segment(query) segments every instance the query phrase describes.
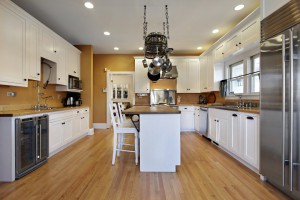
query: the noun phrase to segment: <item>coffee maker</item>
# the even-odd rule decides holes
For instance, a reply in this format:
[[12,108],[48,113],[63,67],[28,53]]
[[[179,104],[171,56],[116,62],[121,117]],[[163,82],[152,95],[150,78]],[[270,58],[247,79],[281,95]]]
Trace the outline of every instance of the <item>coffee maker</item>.
[[64,100],[64,105],[65,107],[72,106],[78,106],[82,105],[81,95],[80,93],[76,93],[68,92],[66,98]]

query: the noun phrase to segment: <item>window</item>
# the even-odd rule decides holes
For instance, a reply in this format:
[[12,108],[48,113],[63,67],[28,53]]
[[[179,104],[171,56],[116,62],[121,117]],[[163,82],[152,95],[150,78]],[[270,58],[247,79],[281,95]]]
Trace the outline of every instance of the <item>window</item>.
[[244,78],[239,76],[244,75],[244,65],[243,61],[240,61],[240,62],[233,64],[229,66],[230,82],[230,93],[232,93],[232,92],[236,94],[239,93],[244,93]]
[[255,55],[250,58],[251,62],[251,69],[250,73],[257,72],[259,72],[251,75],[251,81],[250,79],[251,85],[251,93],[256,93],[260,92],[260,74],[259,76],[260,68],[260,57],[258,53],[257,55]]

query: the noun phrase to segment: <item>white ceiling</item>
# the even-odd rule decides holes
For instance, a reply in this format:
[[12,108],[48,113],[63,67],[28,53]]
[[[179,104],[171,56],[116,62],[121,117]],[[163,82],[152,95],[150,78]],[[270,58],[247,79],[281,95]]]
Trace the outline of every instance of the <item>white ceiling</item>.
[[[93,10],[88,9],[83,6],[85,0],[11,0],[14,2],[68,41],[73,44],[89,44],[94,45],[94,54],[141,54],[138,48],[143,46],[143,6],[147,4],[148,33],[153,32],[162,32],[162,24],[165,20],[165,5],[169,6],[169,14],[170,34],[169,47],[174,48],[174,54],[199,54],[210,46],[239,22],[259,6],[259,0],[90,0],[95,6]],[[244,9],[240,11],[234,11],[234,7],[241,3],[245,5]],[[212,34],[212,30],[216,28],[220,29],[219,34]],[[112,33],[109,37],[103,34],[104,30]],[[121,49],[117,52],[112,49],[117,46]],[[197,46],[202,46],[204,50],[197,50]]]

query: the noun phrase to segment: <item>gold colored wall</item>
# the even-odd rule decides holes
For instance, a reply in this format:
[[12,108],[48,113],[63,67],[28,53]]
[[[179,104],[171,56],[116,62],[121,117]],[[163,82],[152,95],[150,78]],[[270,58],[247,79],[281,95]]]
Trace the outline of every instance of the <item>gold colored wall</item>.
[[94,108],[92,107],[94,106],[93,101],[93,92],[94,94],[93,87],[93,46],[91,45],[77,45],[76,47],[82,52],[81,55],[81,70],[80,75],[83,82],[83,90],[81,93],[81,97],[83,102],[83,106],[88,106],[90,109],[90,113],[89,120],[90,122],[88,127],[93,128],[93,112]]
[[134,55],[119,55],[99,54],[95,54],[94,57],[94,82],[93,87],[94,95],[93,99],[94,105],[94,123],[106,123],[106,93],[103,93],[101,89],[106,88],[106,78],[107,74],[104,70],[104,68],[106,68],[111,71],[134,71],[135,69],[135,64]]

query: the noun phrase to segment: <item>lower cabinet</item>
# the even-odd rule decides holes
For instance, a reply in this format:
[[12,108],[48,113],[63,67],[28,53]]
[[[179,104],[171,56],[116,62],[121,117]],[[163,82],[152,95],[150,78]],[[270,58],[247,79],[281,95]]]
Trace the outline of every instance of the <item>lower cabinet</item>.
[[194,131],[195,129],[194,120],[195,122],[194,115],[194,106],[179,106],[179,110],[181,111],[180,120],[180,130],[183,131]]
[[259,115],[255,114],[241,112],[229,111],[219,109],[209,108],[209,124],[208,137],[213,141],[217,143],[222,147],[239,158],[259,170]]
[[200,131],[200,107],[195,107],[194,119],[194,123],[195,131],[199,133]]
[[83,109],[79,109],[73,110],[58,113],[50,113],[49,130],[49,152],[50,156],[53,155],[81,136],[85,135],[89,130],[89,111],[88,107]]

